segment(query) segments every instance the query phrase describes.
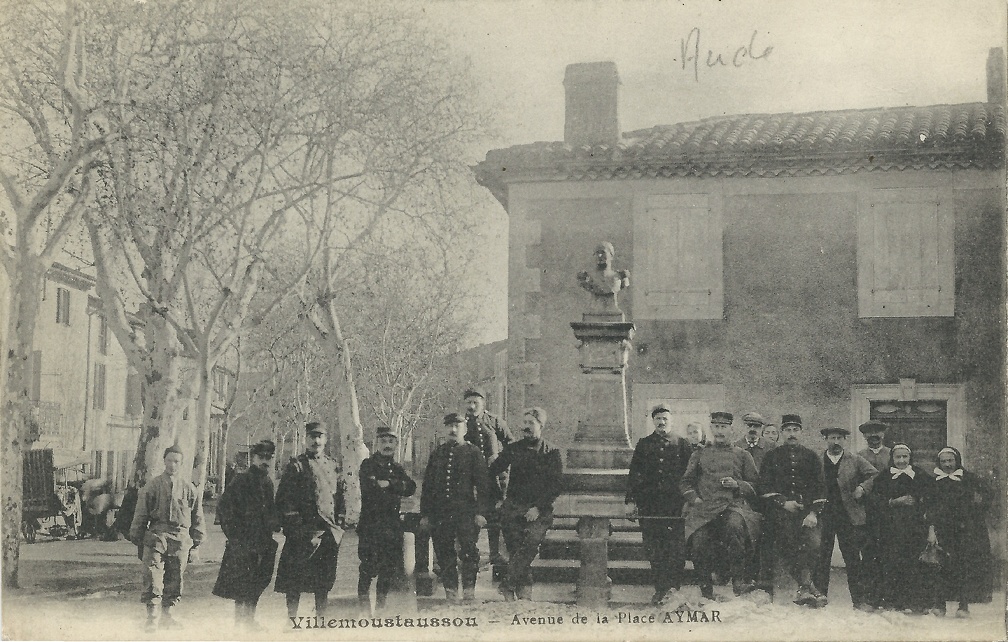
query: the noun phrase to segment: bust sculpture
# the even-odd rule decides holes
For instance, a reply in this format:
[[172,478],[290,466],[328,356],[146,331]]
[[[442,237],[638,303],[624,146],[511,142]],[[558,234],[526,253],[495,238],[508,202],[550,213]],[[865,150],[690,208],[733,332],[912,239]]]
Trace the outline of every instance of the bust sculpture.
[[617,302],[617,292],[630,287],[630,274],[628,270],[617,270],[613,268],[614,248],[610,242],[602,242],[594,251],[595,264],[594,269],[590,271],[585,270],[578,273],[577,278],[580,286],[592,294],[592,308],[596,311],[615,313],[621,312]]

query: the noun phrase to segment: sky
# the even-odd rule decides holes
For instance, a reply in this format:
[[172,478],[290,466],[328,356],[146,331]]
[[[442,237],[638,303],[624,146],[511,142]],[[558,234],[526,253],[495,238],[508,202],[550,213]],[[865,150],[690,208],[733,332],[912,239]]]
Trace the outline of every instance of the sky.
[[[483,97],[497,112],[495,139],[487,143],[488,149],[538,141],[562,140],[564,123],[564,70],[570,63],[607,60],[615,61],[620,77],[620,119],[623,132],[726,114],[793,112],[986,101],[986,60],[990,47],[1006,47],[1006,2],[990,0],[843,1],[698,1],[682,2],[535,0],[463,1],[443,0],[427,3],[424,10],[435,29],[442,32],[459,54],[468,57],[483,86]],[[485,245],[485,287],[492,300],[484,342],[506,337],[507,216],[500,205],[490,197],[485,204],[486,226],[477,242]],[[477,150],[474,161],[484,158],[486,150]]]

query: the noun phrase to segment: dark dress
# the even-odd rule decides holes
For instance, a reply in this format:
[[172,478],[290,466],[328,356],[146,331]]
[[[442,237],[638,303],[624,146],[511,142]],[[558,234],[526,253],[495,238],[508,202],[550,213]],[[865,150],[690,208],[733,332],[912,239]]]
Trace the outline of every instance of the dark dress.
[[[880,592],[883,606],[888,609],[902,610],[907,608],[922,609],[929,605],[928,589],[930,572],[919,559],[927,543],[928,527],[924,512],[933,480],[918,466],[911,466],[914,473],[913,479],[904,473],[894,478],[888,466],[875,479],[871,500],[878,528],[880,563]],[[890,506],[888,501],[908,494],[915,500],[912,506]]]
[[213,594],[220,597],[245,602],[256,602],[269,583],[272,577],[277,548],[273,533],[280,529],[275,509],[273,482],[265,471],[257,467],[251,467],[248,471],[237,476],[227,487],[218,504],[217,517],[227,540]]
[[928,521],[934,525],[939,545],[948,555],[939,580],[939,603],[951,600],[969,603],[986,602],[991,601],[993,584],[990,542],[985,517],[990,507],[991,497],[990,492],[979,477],[968,471],[964,471],[959,481],[947,477],[934,481],[927,507]]

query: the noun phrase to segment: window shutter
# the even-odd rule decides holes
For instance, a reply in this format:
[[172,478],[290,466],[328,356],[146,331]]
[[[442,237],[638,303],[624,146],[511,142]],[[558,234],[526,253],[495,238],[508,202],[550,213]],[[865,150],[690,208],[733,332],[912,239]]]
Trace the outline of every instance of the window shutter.
[[29,387],[29,397],[32,402],[39,402],[41,399],[41,385],[42,363],[42,355],[40,350],[36,350],[32,352],[31,360],[29,362],[29,371],[28,375]]
[[710,319],[723,318],[723,277],[722,242],[723,231],[720,196],[705,194],[651,196],[635,213],[635,257],[640,256],[635,270],[639,289],[644,291],[635,300],[643,299],[640,311],[635,308],[635,316],[643,318],[690,319]]
[[954,316],[954,216],[949,199],[941,197],[936,189],[901,190],[877,190],[869,194],[859,211],[859,263],[858,268],[860,317],[876,317]]

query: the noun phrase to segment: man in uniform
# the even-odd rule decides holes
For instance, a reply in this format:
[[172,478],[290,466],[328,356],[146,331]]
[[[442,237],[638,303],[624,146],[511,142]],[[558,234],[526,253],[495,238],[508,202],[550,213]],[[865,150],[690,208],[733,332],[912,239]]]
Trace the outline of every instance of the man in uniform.
[[878,471],[865,459],[858,454],[847,452],[844,447],[850,431],[841,427],[827,427],[820,431],[828,444],[823,456],[823,474],[827,503],[819,514],[822,536],[819,558],[813,573],[813,583],[824,595],[828,595],[834,539],[838,540],[846,568],[847,580],[854,608],[866,610],[862,562],[862,551],[865,541],[865,514],[864,499],[871,489],[873,480]]
[[370,589],[373,578],[377,577],[375,606],[377,610],[383,609],[395,575],[402,569],[403,530],[400,515],[401,498],[412,496],[416,490],[416,484],[409,476],[403,467],[394,461],[399,437],[387,426],[379,426],[376,431],[376,452],[361,463],[360,474],[362,509],[358,527],[358,553],[360,561],[358,583],[358,600],[364,612],[371,614]]
[[262,630],[255,621],[255,614],[260,596],[271,582],[276,559],[277,543],[272,534],[280,529],[275,508],[274,485],[269,475],[275,452],[275,443],[267,439],[250,446],[249,453],[251,460],[248,470],[228,480],[227,487],[219,501],[216,515],[227,541],[213,592],[217,596],[235,601],[235,619],[237,627],[257,631]]
[[487,524],[485,516],[492,500],[487,469],[483,456],[476,446],[465,441],[465,420],[455,412],[444,417],[444,426],[449,430],[449,438],[432,453],[424,474],[420,506],[420,529],[431,533],[435,555],[441,570],[441,579],[449,602],[457,601],[460,566],[464,602],[475,602],[475,587],[479,563],[478,538],[481,528]]
[[[496,458],[502,448],[513,441],[513,436],[504,421],[486,410],[486,394],[484,389],[479,387],[471,387],[464,392],[467,429],[465,439],[479,447],[488,465]],[[501,528],[500,523],[500,507],[506,495],[509,471],[505,470],[490,480],[492,490],[497,496],[497,500],[486,516],[490,563],[496,568],[502,568],[505,562],[500,553]]]
[[821,458],[813,451],[798,442],[803,426],[798,414],[784,414],[780,428],[784,443],[768,453],[764,459],[759,484],[765,503],[766,522],[761,553],[763,557],[761,561],[762,586],[772,595],[776,557],[779,552],[788,558],[790,571],[799,586],[794,603],[805,606],[821,607],[826,605],[827,599],[813,583],[811,573],[818,560],[821,536],[818,514],[826,501],[823,490]]
[[[862,552],[862,576],[864,583],[864,600],[867,607],[880,607],[882,602],[881,587],[881,554],[879,543],[881,536],[879,518],[871,502],[866,505],[865,530],[865,542]],[[860,425],[859,429],[868,445],[858,453],[879,471],[888,471],[890,464],[890,447],[884,445],[883,439],[888,428],[887,424],[877,421],[869,421]]]
[[630,464],[626,497],[626,512],[630,519],[640,518],[641,533],[651,566],[652,580],[655,590],[651,603],[655,605],[662,604],[671,590],[679,591],[685,562],[685,555],[682,526],[679,518],[682,512],[683,500],[679,485],[693,450],[685,439],[672,434],[671,410],[664,404],[658,404],[650,411],[655,432],[640,439],[636,445]]
[[762,432],[766,423],[763,417],[758,412],[748,412],[741,418],[746,428],[747,433],[734,444],[746,451],[751,455],[758,470],[767,451],[773,447],[762,436]]
[[490,473],[495,475],[510,467],[511,472],[508,493],[501,510],[502,525],[509,557],[507,573],[499,585],[499,591],[509,600],[530,598],[532,584],[530,567],[553,520],[553,505],[561,490],[563,466],[559,450],[543,440],[542,433],[547,417],[546,410],[533,406],[523,412],[523,438],[506,446],[490,467]]
[[204,539],[206,533],[202,508],[202,496],[191,482],[178,478],[184,454],[176,444],[165,450],[163,457],[165,469],[163,473],[153,478],[140,490],[130,529],[130,540],[142,550],[142,578],[144,587],[141,599],[147,606],[147,619],[145,628],[150,631],[159,627],[157,607],[161,607],[160,627],[165,629],[180,628],[180,624],[172,617],[172,609],[179,603],[183,588],[183,575],[190,557]]
[[318,420],[306,423],[306,451],[290,461],[283,473],[277,490],[276,503],[286,540],[280,557],[274,589],[285,594],[288,616],[293,618],[297,616],[301,592],[314,593],[316,616],[325,617],[328,604],[328,595],[335,581],[339,549],[345,524],[344,484],[338,464],[324,453],[327,437],[326,426]]
[[711,414],[711,440],[708,445],[692,454],[681,482],[682,493],[687,503],[685,514],[685,537],[690,548],[702,595],[707,599],[714,599],[712,573],[717,562],[715,553],[719,547],[725,549],[734,592],[737,596],[750,592],[754,586],[744,576],[760,532],[760,519],[749,503],[756,498],[755,484],[759,475],[750,454],[731,443],[731,428],[733,417],[731,413],[718,411]]

